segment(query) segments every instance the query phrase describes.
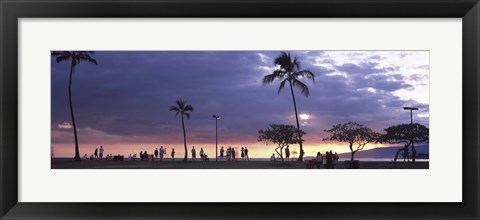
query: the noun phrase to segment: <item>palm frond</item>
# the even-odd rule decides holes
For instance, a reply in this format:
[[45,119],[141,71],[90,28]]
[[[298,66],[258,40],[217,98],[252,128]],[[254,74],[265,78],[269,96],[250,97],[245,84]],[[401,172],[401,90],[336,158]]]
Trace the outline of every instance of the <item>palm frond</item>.
[[63,61],[68,60],[72,57],[72,53],[68,51],[52,51],[51,54],[52,56],[56,57],[56,62],[58,63]]
[[179,109],[182,110],[184,109],[185,105],[185,101],[182,99],[178,99],[177,101],[176,99],[176,104]]
[[281,79],[284,78],[285,72],[281,70],[274,70],[273,73],[266,75],[263,77],[262,81],[264,85],[269,84],[273,82],[277,79]]
[[98,65],[96,60],[89,55],[84,53],[81,53],[77,55],[78,59],[78,61],[82,60],[90,62],[95,64]]
[[307,85],[297,79],[293,79],[292,83],[294,87],[297,86],[301,89],[301,93],[307,97],[309,96],[309,90]]
[[179,108],[175,106],[171,106],[169,109],[169,111],[173,111],[180,112],[180,109]]
[[63,55],[68,54],[72,54],[68,51],[52,51],[51,54],[51,56],[56,56],[54,57]]
[[274,64],[279,66],[284,69],[288,72],[292,72],[292,63],[290,53],[285,52],[281,52],[281,54],[277,57],[274,60]]
[[284,79],[280,84],[280,85],[278,89],[278,95],[284,87],[286,82],[288,81],[288,79]]
[[191,105],[186,105],[184,109],[184,112],[193,112],[194,111],[194,107]]
[[189,118],[190,120],[191,115],[188,113],[184,113],[184,114],[188,120]]
[[292,63],[292,72],[294,69],[299,70],[301,69],[301,63],[295,55],[293,62]]
[[300,70],[302,71],[295,72],[291,75],[293,75],[293,77],[298,78],[300,76],[304,77],[315,82],[315,76],[311,71],[307,70]]

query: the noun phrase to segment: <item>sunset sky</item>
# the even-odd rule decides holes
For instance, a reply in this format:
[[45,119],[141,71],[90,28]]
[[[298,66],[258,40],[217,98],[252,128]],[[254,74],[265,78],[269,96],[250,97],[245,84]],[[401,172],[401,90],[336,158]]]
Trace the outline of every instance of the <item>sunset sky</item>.
[[[176,157],[183,157],[183,137],[180,118],[168,110],[176,99],[183,98],[195,108],[191,119],[185,121],[189,149],[193,146],[199,150],[202,146],[211,159],[215,154],[215,121],[211,115],[219,113],[219,146],[249,147],[251,157],[267,157],[273,153],[276,146],[257,141],[258,130],[267,128],[269,124],[295,124],[294,109],[288,86],[278,95],[279,82],[264,86],[260,80],[276,68],[273,61],[280,51],[99,51],[93,55],[99,65],[84,62],[77,66],[73,81],[73,101],[79,139],[80,155],[90,154],[102,144],[108,153],[119,154],[139,153],[142,149],[151,153],[159,146],[176,149]],[[410,122],[409,111],[402,110],[404,106],[419,107],[419,111],[414,112],[414,121],[429,126],[429,51],[291,51],[292,56],[298,56],[303,68],[312,71],[316,78],[315,83],[302,79],[310,88],[310,96],[306,97],[295,89],[302,130],[306,132],[304,145],[306,156],[312,156],[319,151],[333,150],[339,153],[350,151],[346,143],[326,142],[321,140],[327,135],[323,130],[331,128],[335,124],[351,121],[366,125],[378,132],[391,125]],[[68,81],[70,62],[57,63],[53,57],[51,63],[52,100],[51,139],[56,157],[74,157],[74,141],[68,102]],[[382,145],[369,144],[366,148],[381,147]],[[298,146],[292,146],[292,151],[298,151]]]

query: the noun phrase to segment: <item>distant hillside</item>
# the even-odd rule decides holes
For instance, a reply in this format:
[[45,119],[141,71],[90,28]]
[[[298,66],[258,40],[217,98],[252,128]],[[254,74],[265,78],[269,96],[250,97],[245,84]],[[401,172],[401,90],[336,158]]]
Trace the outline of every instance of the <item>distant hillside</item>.
[[[403,147],[383,147],[381,148],[377,148],[365,150],[360,151],[355,154],[355,158],[393,158],[398,150],[399,149]],[[420,146],[415,146],[416,150],[417,150],[417,154],[421,153],[425,153],[428,154],[429,152],[429,146],[428,144],[424,144]],[[350,158],[351,153],[341,153],[343,154],[339,154],[340,158]]]

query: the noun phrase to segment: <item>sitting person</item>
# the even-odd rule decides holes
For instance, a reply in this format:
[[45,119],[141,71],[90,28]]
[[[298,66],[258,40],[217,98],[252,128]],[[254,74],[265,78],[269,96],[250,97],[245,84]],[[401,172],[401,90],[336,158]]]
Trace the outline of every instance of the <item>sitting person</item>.
[[275,161],[276,159],[275,158],[275,154],[273,153],[270,159],[271,161]]
[[94,155],[93,154],[90,156],[90,160],[93,160],[94,159]]
[[84,154],[83,159],[83,160],[87,160],[87,154]]

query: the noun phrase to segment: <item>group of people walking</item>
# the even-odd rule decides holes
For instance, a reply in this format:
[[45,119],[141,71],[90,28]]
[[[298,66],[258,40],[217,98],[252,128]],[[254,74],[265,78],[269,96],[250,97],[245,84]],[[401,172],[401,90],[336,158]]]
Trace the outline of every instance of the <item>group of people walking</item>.
[[[220,150],[220,160],[224,160],[224,157],[226,157],[226,160],[229,161],[235,161],[238,155],[238,154],[235,148],[233,147],[229,147],[225,150],[223,146],[222,146]],[[247,147],[245,146],[246,147],[241,147],[240,154],[242,160],[246,160],[249,161],[249,157],[248,153],[249,151]]]

